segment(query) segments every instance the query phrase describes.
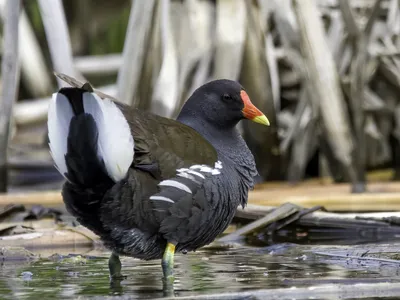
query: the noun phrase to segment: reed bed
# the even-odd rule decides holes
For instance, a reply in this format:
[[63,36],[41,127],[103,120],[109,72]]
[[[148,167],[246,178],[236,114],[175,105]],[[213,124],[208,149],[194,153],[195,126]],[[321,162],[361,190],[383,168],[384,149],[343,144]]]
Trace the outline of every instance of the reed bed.
[[[131,105],[169,117],[176,117],[182,105],[194,89],[203,83],[216,78],[227,78],[240,81],[247,91],[255,105],[265,112],[271,122],[269,128],[243,121],[240,128],[255,156],[260,175],[260,181],[283,180],[298,182],[309,176],[330,176],[336,181],[351,182],[353,192],[366,191],[366,170],[383,167],[393,168],[395,180],[400,175],[400,0],[215,0],[116,1],[112,7],[105,1],[82,1],[40,0],[34,3],[24,1],[19,14],[10,14],[20,0],[0,0],[0,13],[3,23],[2,62],[0,112],[0,136],[3,141],[0,147],[0,167],[7,165],[11,184],[42,183],[57,178],[47,155],[46,126],[47,106],[51,93],[64,84],[53,77],[53,70],[91,83],[99,90]],[[95,47],[87,41],[95,40],[102,48],[108,40],[99,38],[99,31],[105,32],[111,19],[124,34],[119,52],[90,50]],[[21,180],[27,169],[51,175]],[[9,52],[16,54],[15,75],[7,71],[10,60]],[[7,36],[19,31],[18,43]],[[5,192],[6,185],[3,177],[0,187]],[[114,32],[111,39],[117,41],[119,35]],[[115,41],[109,49],[118,48]],[[41,26],[33,26],[39,18]],[[6,136],[3,128],[10,128]]]

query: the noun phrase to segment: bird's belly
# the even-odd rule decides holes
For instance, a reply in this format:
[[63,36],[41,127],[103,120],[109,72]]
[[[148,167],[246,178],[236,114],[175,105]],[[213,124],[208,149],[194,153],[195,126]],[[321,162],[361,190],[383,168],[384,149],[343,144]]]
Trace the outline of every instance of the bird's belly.
[[189,251],[193,251],[198,249],[209,244],[215,240],[218,236],[224,232],[224,231],[229,225],[235,213],[235,210],[233,210],[224,215],[217,216],[219,218],[212,221],[209,220],[203,223],[198,233],[198,234],[191,236],[190,239],[186,240],[182,242],[177,245],[177,251],[182,251],[184,250]]
[[[109,235],[102,237],[102,239],[106,247],[118,254],[146,260],[161,259],[164,253],[167,242],[161,235],[156,234],[150,235],[137,228],[129,229],[114,228]],[[193,251],[198,249],[213,242],[217,236],[221,234],[227,228],[233,217],[234,212],[215,222],[204,222],[201,227],[198,234],[187,236],[185,240],[176,245],[176,252],[187,251]]]
[[129,256],[145,260],[158,259],[162,258],[166,245],[166,241],[159,235],[150,235],[144,232],[137,228],[127,229],[115,228],[111,230],[110,235],[102,237],[102,239],[106,247],[115,252],[121,255]]

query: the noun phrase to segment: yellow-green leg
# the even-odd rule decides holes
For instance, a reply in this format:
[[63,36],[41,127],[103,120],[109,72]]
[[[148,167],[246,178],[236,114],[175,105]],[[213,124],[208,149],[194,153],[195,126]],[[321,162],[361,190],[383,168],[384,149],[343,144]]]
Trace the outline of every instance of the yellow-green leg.
[[174,263],[175,245],[172,243],[168,243],[165,249],[164,254],[162,259],[163,279],[163,288],[164,296],[167,297],[172,297],[174,294],[174,288],[173,286],[174,282],[174,278],[173,273]]
[[175,249],[175,245],[171,243],[167,243],[166,250],[165,248],[164,254],[162,260],[162,267],[163,271],[164,279],[171,279],[173,280],[174,257]]

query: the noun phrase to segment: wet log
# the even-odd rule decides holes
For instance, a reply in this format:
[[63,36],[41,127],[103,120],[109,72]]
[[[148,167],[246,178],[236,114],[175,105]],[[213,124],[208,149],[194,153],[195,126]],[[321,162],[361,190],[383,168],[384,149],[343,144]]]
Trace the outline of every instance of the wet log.
[[99,238],[89,230],[81,226],[76,228],[71,228],[67,227],[63,228],[36,228],[34,232],[0,237],[0,249],[5,246],[22,247],[29,249],[43,249],[58,248],[66,246],[71,247],[93,247],[93,243]]

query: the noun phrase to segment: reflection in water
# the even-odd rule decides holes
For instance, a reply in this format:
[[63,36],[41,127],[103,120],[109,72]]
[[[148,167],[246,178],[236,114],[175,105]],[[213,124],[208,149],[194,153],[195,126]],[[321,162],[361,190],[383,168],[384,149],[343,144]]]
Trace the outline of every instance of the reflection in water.
[[[363,279],[382,278],[382,274],[360,269],[348,270],[343,267],[321,263],[312,257],[278,254],[271,255],[269,251],[244,247],[239,249],[223,250],[204,250],[184,255],[176,255],[174,294],[184,296],[206,293],[231,292],[258,289],[297,286],[308,286],[318,282],[325,283],[335,280],[339,282],[347,281],[353,278]],[[162,272],[159,261],[140,261],[132,258],[122,257],[123,273],[127,278],[120,282],[110,282],[107,261],[109,253],[86,253],[97,257],[81,261],[63,259],[47,260],[42,260],[27,264],[11,262],[3,262],[0,271],[0,298],[35,299],[54,299],[58,298],[73,299],[78,296],[113,295],[127,295],[139,299],[151,299],[165,296],[163,289]]]

